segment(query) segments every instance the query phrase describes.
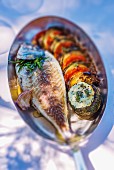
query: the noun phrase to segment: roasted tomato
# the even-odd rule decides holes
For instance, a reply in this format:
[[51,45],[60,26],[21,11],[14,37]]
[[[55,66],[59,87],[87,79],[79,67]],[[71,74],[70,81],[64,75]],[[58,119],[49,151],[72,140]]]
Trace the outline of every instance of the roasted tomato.
[[99,88],[95,87],[97,86],[91,85],[90,85],[84,82],[79,82],[81,83],[78,83],[71,87],[68,93],[68,99],[70,103],[71,106],[76,114],[82,119],[91,120],[95,119],[98,115],[98,110],[100,109],[101,103],[101,97],[100,93]]
[[61,35],[59,35],[56,37],[55,38],[50,48],[53,53],[54,53],[55,50],[58,45],[59,42],[62,41],[70,40],[74,42],[75,42],[75,40],[73,36],[69,34],[67,35],[65,35],[65,33]]
[[34,37],[32,41],[32,44],[35,45],[40,45],[38,46],[43,47],[43,42],[44,36],[46,32],[47,31],[43,31],[38,33],[34,36]]
[[56,37],[62,34],[63,34],[62,30],[55,28],[51,28],[47,30],[45,35],[44,38],[44,42],[43,40],[44,47],[46,50],[50,50],[50,47]]
[[62,69],[64,70],[67,66],[68,68],[68,64],[69,65],[73,62],[77,62],[81,61],[82,62],[86,62],[86,59],[84,55],[81,51],[72,51],[64,55],[62,65]]
[[62,59],[64,52],[65,54],[65,48],[68,49],[66,48],[74,47],[75,46],[75,42],[74,42],[70,40],[61,40],[61,41],[57,43],[54,49],[54,54],[55,58],[59,61],[60,64],[62,64],[61,61],[62,63]]
[[70,66],[66,68],[64,73],[64,77],[66,84],[74,75],[78,75],[76,74],[80,72],[85,72],[89,71],[89,67],[88,69],[85,65],[76,63],[71,63],[73,64],[69,65]]
[[66,40],[66,36],[64,35],[57,35],[59,36],[55,37],[53,43],[51,45],[50,49],[54,54],[54,49],[55,49],[57,44],[62,40]]

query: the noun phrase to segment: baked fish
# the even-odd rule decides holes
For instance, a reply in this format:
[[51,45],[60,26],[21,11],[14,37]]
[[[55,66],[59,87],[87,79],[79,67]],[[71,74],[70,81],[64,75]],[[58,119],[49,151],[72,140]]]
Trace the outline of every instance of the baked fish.
[[[67,116],[68,114],[66,98],[66,91],[64,79],[60,66],[58,62],[49,52],[41,50],[36,47],[30,45],[22,44],[17,54],[17,63],[15,67],[19,83],[23,91],[18,97],[17,102],[17,103],[22,110],[24,110],[28,108],[32,103],[32,105],[36,110],[40,111],[42,115],[46,118],[57,128],[59,132],[64,132],[69,130],[68,120]],[[37,61],[36,66],[35,63],[36,59]]]

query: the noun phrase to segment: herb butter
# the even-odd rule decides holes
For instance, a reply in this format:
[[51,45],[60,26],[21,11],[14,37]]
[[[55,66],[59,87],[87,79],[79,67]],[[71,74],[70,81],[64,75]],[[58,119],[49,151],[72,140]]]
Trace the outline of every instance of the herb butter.
[[91,85],[88,84],[84,82],[80,82],[71,87],[68,93],[68,97],[71,104],[75,109],[77,108],[81,108],[86,107],[91,105],[94,100],[94,93],[95,93]]

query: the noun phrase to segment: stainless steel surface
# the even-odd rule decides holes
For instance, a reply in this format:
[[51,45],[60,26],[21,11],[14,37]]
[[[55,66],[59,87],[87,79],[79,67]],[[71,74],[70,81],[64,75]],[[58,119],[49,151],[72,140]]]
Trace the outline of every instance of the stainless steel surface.
[[80,150],[76,149],[78,150],[74,150],[73,153],[74,158],[76,166],[76,170],[87,170],[87,168],[81,153]]

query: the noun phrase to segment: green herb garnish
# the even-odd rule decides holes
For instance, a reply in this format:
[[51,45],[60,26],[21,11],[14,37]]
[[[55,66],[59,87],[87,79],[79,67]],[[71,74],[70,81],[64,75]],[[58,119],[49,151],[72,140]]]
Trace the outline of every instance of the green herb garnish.
[[83,92],[81,91],[77,91],[76,94],[76,101],[79,102],[80,102],[80,100],[83,96]]
[[20,71],[23,67],[27,67],[27,69],[30,73],[31,72],[36,68],[39,67],[37,68],[42,69],[44,62],[47,58],[44,56],[39,56],[41,57],[38,56],[37,58],[29,60],[21,59],[14,61],[10,61],[11,63],[18,64],[16,65],[20,67],[19,68],[18,72],[20,72]]
[[90,93],[91,92],[87,89],[83,91],[86,93],[87,97],[89,97]]

